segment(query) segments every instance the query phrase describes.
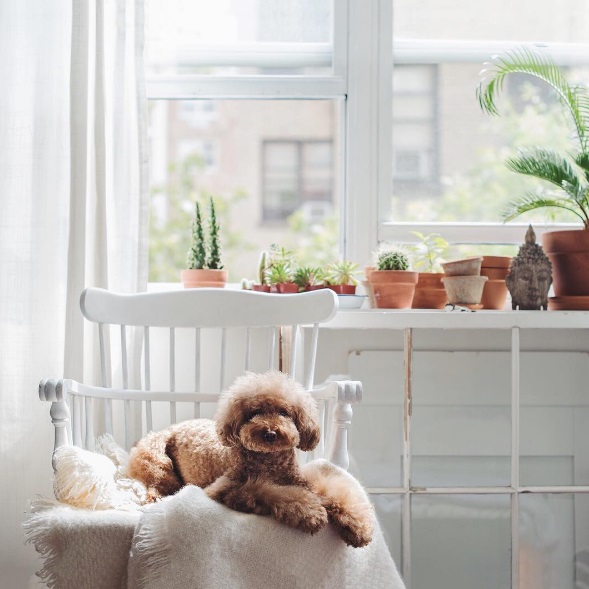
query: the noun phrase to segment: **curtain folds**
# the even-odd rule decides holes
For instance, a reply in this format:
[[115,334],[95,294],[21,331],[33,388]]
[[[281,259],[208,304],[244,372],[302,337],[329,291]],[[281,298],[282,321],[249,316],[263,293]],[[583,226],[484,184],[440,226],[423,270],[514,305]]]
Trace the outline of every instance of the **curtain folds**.
[[1,457],[0,498],[3,525],[0,534],[0,569],[7,587],[25,587],[36,565],[32,547],[25,547],[21,525],[28,499],[51,492],[52,425],[49,420],[49,406],[41,403],[35,393],[40,379],[66,376],[88,381],[94,380],[92,347],[79,310],[79,295],[85,286],[94,285],[124,292],[145,290],[147,279],[147,225],[148,221],[146,104],[143,80],[143,0],[47,0],[0,0],[0,74],[3,84],[0,100],[0,446]]

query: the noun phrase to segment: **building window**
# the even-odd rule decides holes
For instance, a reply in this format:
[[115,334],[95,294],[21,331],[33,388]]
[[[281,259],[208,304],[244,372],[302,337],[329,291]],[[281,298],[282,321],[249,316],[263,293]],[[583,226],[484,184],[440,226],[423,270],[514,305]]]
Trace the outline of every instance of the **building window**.
[[306,217],[318,220],[332,213],[333,191],[333,149],[331,141],[295,141],[267,140],[262,143],[263,187],[263,217],[264,221],[285,220],[296,211],[301,209]]

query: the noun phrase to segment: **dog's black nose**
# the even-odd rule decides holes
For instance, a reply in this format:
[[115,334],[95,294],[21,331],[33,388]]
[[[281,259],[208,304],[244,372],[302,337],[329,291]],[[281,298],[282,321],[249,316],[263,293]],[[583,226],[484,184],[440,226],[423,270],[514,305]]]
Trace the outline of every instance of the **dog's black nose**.
[[277,436],[276,432],[271,430],[269,430],[265,432],[263,437],[266,442],[274,442]]

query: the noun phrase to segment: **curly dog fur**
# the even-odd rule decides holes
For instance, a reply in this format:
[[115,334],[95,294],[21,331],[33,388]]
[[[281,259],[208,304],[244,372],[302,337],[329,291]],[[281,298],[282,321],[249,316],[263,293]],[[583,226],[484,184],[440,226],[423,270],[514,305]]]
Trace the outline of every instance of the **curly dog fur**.
[[237,511],[271,516],[285,524],[312,534],[322,528],[329,520],[346,543],[357,548],[371,542],[375,521],[374,511],[364,490],[354,478],[325,461],[314,461],[300,469],[295,449],[307,451],[315,448],[319,441],[318,411],[314,399],[294,380],[279,372],[272,371],[263,374],[247,373],[239,378],[221,397],[215,421],[200,419],[183,422],[160,432],[152,432],[138,442],[131,452],[129,464],[129,475],[145,483],[151,500],[175,493],[186,484],[193,484],[204,488],[209,497]]

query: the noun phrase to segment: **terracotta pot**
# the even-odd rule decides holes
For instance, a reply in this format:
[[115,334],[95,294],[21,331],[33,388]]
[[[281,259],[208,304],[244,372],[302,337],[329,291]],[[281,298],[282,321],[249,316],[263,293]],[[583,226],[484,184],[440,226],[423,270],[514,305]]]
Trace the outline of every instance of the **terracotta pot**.
[[418,281],[416,287],[412,303],[412,308],[419,309],[443,309],[447,303],[447,293],[441,280],[444,275],[443,273],[419,273]]
[[351,285],[348,284],[344,285],[329,285],[326,287],[332,290],[338,294],[342,294],[351,295],[356,293],[356,285]]
[[374,299],[378,308],[411,308],[413,298],[418,280],[418,272],[402,270],[388,270],[384,271],[374,270],[370,274],[370,285],[373,291]]
[[369,282],[374,285],[374,284],[394,282],[405,282],[415,284],[418,282],[418,274],[419,273],[407,270],[377,270],[375,269],[370,272],[370,277]]
[[509,267],[505,268],[489,267],[485,267],[481,267],[480,276],[487,276],[491,280],[504,280],[509,273]]
[[279,283],[272,285],[276,293],[285,294],[291,294],[299,292],[299,286],[295,283],[290,282],[288,283]]
[[377,308],[402,309],[411,308],[413,298],[415,291],[415,284],[406,282],[402,283],[382,283],[372,284],[374,296]]
[[482,261],[482,257],[473,257],[442,263],[442,267],[446,276],[476,276],[480,275]]
[[252,291],[262,292],[269,293],[271,292],[271,288],[269,285],[263,284],[253,284],[252,287]]
[[489,279],[484,284],[482,297],[480,301],[484,309],[500,310],[505,308],[505,305],[508,291],[506,283],[504,279]]
[[492,309],[497,310],[504,309],[507,296],[508,290],[505,280],[510,271],[511,257],[505,256],[484,256],[480,273],[483,276],[487,276],[488,280],[484,285],[481,303],[485,309]]
[[222,269],[185,269],[181,271],[181,280],[185,288],[204,288],[209,287],[224,288],[227,281],[227,271]]
[[561,310],[580,310],[584,311],[589,310],[589,296],[574,296],[570,297],[552,297],[548,298],[548,310],[554,311]]
[[452,304],[480,304],[482,296],[484,284],[488,279],[486,276],[447,276],[442,278],[448,297],[448,302]]
[[311,291],[320,290],[326,288],[326,286],[324,285],[312,285],[305,288],[306,291]]
[[511,262],[512,257],[506,256],[483,256],[482,264],[481,268],[504,268],[509,269]]
[[589,296],[589,230],[585,229],[579,230],[568,230],[547,232],[541,235],[542,244],[544,251],[552,263],[553,283],[555,297],[578,296]]
[[376,301],[374,296],[374,292],[371,284],[366,280],[367,281],[362,281],[362,285],[364,288],[365,292],[368,297],[369,303],[369,307],[372,308],[376,308],[377,306]]

